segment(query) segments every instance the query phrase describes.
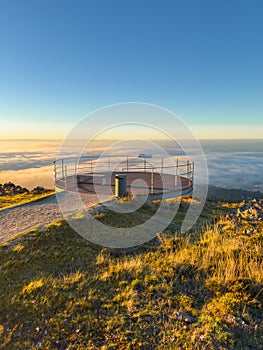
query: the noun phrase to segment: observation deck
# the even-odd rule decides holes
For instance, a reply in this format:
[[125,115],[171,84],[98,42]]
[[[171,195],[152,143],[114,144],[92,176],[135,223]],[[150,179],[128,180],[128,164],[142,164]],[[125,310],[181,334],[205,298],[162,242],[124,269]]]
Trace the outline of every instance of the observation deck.
[[69,158],[59,159],[54,162],[54,184],[57,191],[78,191],[81,195],[90,194],[102,194],[110,197],[114,196],[116,175],[122,174],[126,176],[126,184],[127,192],[137,196],[140,195],[148,195],[148,199],[170,198],[182,196],[191,196],[193,188],[194,168],[194,163],[185,158],[171,159],[170,157],[148,156],[143,154],[138,156],[115,156],[111,155],[99,156],[94,155],[84,156],[80,158]]

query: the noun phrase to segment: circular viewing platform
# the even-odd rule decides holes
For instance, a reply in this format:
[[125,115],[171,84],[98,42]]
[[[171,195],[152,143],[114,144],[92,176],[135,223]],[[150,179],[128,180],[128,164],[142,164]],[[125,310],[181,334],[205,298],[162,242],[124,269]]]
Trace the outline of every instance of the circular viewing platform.
[[69,158],[59,159],[54,162],[54,183],[57,191],[66,191],[73,192],[78,191],[81,195],[90,194],[102,194],[111,197],[116,195],[116,179],[119,176],[125,177],[125,183],[126,193],[134,195],[148,195],[149,199],[168,198],[183,196],[191,196],[193,188],[194,164],[188,160],[182,159],[178,159],[172,160],[166,157],[155,157],[143,154],[136,157],[130,156],[84,156],[79,159]]

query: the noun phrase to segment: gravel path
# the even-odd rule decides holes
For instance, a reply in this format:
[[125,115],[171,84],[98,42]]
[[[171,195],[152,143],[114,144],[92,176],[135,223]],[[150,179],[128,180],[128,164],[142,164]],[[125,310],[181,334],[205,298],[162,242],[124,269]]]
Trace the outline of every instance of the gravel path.
[[[12,208],[8,208],[0,211],[0,243],[4,242],[14,235],[25,231],[41,225],[47,224],[56,220],[63,217],[59,206],[57,200],[56,196],[55,194],[48,197],[38,201],[20,205]],[[86,208],[96,204],[98,201],[96,195],[89,194],[83,198]],[[69,213],[73,211],[75,207],[71,205],[68,211]]]

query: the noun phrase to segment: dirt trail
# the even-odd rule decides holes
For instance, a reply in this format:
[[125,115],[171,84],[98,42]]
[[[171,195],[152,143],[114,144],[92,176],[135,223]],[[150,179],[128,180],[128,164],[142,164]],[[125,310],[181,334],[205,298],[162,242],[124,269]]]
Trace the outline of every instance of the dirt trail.
[[[14,235],[24,231],[29,230],[37,226],[46,224],[56,220],[63,217],[59,206],[57,200],[56,196],[55,194],[41,200],[20,205],[12,208],[8,208],[0,211],[0,244],[7,240]],[[89,194],[91,195],[85,196],[84,202],[86,207],[90,207],[97,203],[98,199],[97,199],[96,195]],[[71,206],[68,212],[73,212],[71,211],[75,209]]]

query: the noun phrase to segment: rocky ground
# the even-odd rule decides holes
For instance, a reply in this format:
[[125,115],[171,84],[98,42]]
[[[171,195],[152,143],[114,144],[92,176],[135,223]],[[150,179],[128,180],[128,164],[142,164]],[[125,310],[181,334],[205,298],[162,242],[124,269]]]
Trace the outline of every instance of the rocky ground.
[[258,200],[254,199],[250,201],[243,201],[237,204],[225,204],[229,209],[230,213],[226,215],[225,221],[228,225],[228,229],[232,229],[236,232],[249,236],[256,234],[261,233],[263,228],[263,200]]
[[255,222],[257,223],[263,220],[263,211],[262,213],[263,207],[263,200],[258,200],[258,202],[255,198],[254,200],[248,202],[242,201],[234,212],[228,215],[229,219],[235,220],[235,222],[239,222],[243,220],[246,220],[250,222]]

